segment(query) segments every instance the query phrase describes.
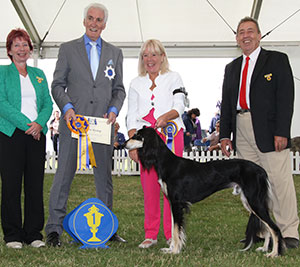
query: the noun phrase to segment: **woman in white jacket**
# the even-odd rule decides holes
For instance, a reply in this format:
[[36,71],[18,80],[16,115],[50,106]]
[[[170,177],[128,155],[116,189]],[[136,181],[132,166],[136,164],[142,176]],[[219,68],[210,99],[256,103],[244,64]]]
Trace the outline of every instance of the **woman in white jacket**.
[[[181,118],[185,105],[185,90],[180,75],[177,73],[169,70],[169,65],[165,49],[160,41],[151,39],[147,41],[142,45],[139,57],[139,76],[132,80],[129,91],[128,100],[127,127],[129,137],[132,137],[136,131],[146,126],[155,128],[160,137],[166,142],[171,150],[178,156],[182,156],[184,146],[183,139],[183,133],[184,125]],[[145,240],[138,246],[141,248],[148,248],[157,243],[157,237],[160,225],[160,188],[157,175],[153,168],[148,172],[141,167],[141,181],[144,193],[144,205],[145,219],[144,223],[145,233]],[[165,195],[164,198],[164,211],[163,216],[164,234],[167,242],[171,242],[171,218],[170,205]],[[137,150],[133,150],[128,153],[134,161],[138,162]]]

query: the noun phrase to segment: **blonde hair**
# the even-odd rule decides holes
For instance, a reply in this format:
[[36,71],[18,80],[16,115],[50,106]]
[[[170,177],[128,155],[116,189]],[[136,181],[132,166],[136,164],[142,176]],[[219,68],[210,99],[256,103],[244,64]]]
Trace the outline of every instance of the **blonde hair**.
[[139,76],[144,76],[148,73],[147,72],[144,66],[143,59],[143,55],[146,49],[150,50],[150,51],[164,56],[163,63],[162,61],[160,72],[161,70],[161,74],[163,74],[169,71],[170,71],[169,66],[169,64],[165,48],[164,47],[160,41],[155,39],[150,39],[146,41],[145,41],[140,50],[139,57],[138,68],[138,72]]

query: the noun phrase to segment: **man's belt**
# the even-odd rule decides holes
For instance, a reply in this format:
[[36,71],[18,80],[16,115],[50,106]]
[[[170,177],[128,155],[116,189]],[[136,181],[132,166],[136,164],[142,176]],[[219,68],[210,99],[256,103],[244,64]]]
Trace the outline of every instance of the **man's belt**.
[[237,110],[237,114],[243,114],[251,111],[249,110],[251,109],[239,109],[241,110]]

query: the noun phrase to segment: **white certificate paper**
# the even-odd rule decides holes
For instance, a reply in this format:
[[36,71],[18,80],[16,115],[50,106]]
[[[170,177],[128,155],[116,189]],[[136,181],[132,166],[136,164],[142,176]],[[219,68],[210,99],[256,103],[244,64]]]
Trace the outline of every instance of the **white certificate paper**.
[[[83,116],[88,120],[89,124],[89,129],[88,134],[91,141],[91,142],[105,144],[110,145],[111,143],[111,123],[107,124],[108,119],[104,118],[93,117],[87,116]],[[78,135],[72,132],[72,137],[74,138],[78,138]]]

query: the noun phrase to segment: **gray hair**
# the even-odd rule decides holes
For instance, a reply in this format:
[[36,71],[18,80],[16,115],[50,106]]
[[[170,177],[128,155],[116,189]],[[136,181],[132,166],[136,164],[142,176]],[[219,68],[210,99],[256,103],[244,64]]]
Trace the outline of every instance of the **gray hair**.
[[87,17],[87,14],[90,8],[97,8],[103,11],[104,13],[104,21],[106,24],[108,17],[108,10],[103,4],[97,3],[92,3],[88,5],[84,10],[84,19],[88,18]]

